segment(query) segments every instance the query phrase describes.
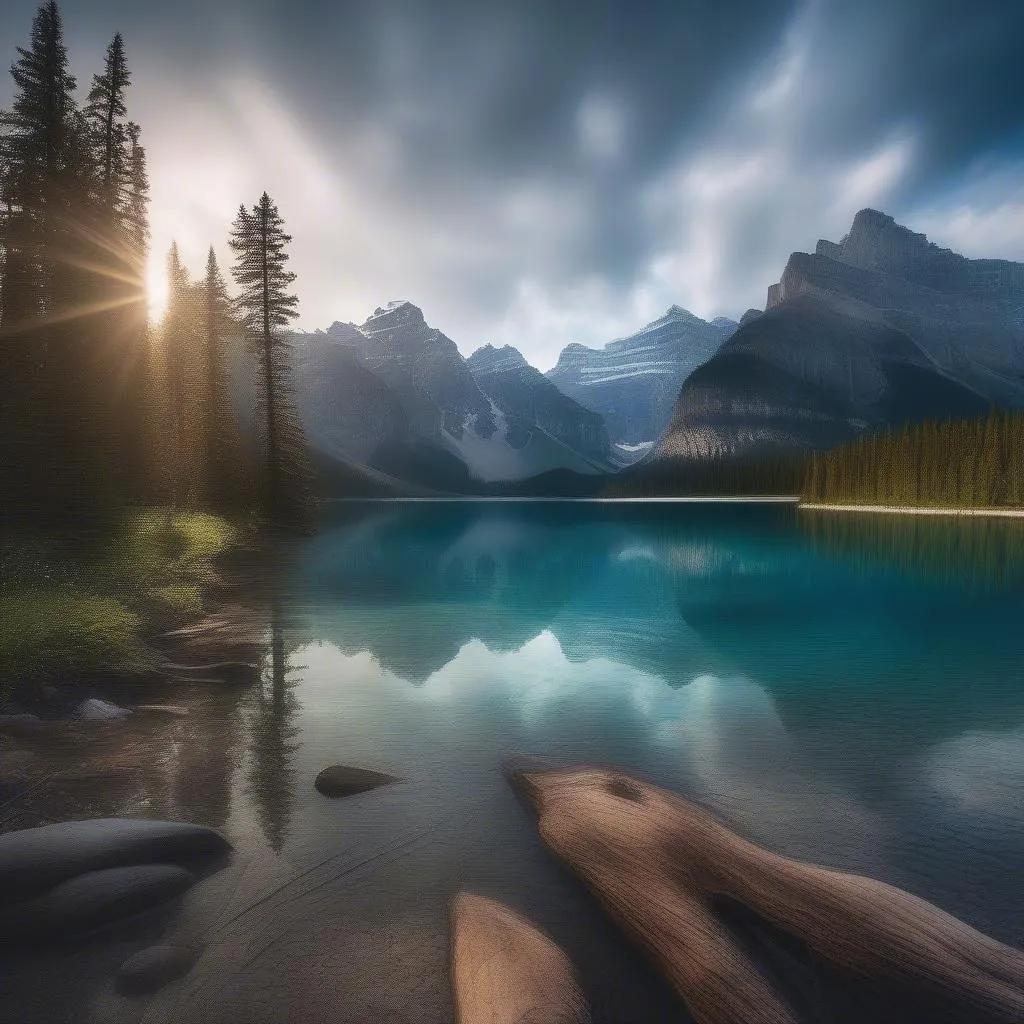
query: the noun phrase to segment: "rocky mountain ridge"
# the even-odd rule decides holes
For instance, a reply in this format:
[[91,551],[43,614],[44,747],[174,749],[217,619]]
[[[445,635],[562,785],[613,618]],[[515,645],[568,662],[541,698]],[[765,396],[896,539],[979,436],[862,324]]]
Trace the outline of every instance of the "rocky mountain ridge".
[[657,440],[669,423],[680,386],[690,373],[713,355],[739,325],[725,318],[717,318],[709,323],[677,305],[673,305],[660,317],[632,335],[612,341],[599,350],[574,343],[564,348],[555,367],[546,375],[564,393],[603,417],[612,441],[625,446],[641,445]]
[[748,310],[737,332],[683,384],[669,428],[649,460],[818,448],[841,442],[866,429],[877,429],[911,420],[981,414],[991,405],[1024,408],[1024,265],[1001,260],[971,260],[937,246],[876,210],[864,209],[855,216],[850,232],[838,243],[820,239],[814,253],[792,253],[778,283],[769,288],[765,312]]

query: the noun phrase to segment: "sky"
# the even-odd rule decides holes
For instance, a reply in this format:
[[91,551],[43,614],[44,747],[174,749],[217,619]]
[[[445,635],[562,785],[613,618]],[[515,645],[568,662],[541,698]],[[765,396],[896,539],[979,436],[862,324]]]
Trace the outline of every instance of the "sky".
[[[873,206],[965,255],[1024,259],[1024,4],[1018,0],[510,0],[276,0],[66,0],[61,5],[72,62],[83,96],[114,31],[122,32],[133,77],[128,113],[141,124],[150,162],[154,259],[158,265],[173,237],[197,276],[212,243],[228,268],[227,233],[238,206],[268,190],[288,224],[302,329],[325,328],[336,320],[359,322],[391,299],[409,299],[467,355],[484,343],[513,344],[543,370],[570,341],[596,346],[640,328],[675,302],[708,319],[760,308],[791,251],[813,251],[817,238],[841,238],[858,208]],[[9,64],[29,36],[35,0],[5,0],[0,6],[0,59]],[[12,81],[0,79],[0,107],[10,104]]]

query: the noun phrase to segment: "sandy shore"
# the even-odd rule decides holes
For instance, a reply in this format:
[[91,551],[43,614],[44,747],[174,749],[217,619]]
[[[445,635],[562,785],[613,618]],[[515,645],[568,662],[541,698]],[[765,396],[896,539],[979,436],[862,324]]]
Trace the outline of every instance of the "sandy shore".
[[797,507],[802,510],[850,512],[955,517],[977,517],[1024,518],[1024,509],[1016,508],[940,508],[853,504],[807,503],[800,502]]

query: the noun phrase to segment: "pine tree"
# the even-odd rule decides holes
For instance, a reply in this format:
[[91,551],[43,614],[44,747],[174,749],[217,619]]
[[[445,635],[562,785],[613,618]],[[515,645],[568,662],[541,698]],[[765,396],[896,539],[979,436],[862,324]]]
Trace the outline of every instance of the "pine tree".
[[188,273],[181,260],[176,241],[172,242],[167,258],[168,302],[161,329],[161,344],[164,374],[167,384],[166,412],[167,428],[167,460],[170,470],[174,505],[182,504],[193,496],[195,480],[193,446],[189,444],[189,358],[194,349],[195,319],[194,292]]
[[288,291],[296,276],[286,269],[288,257],[285,250],[292,237],[285,233],[282,217],[266,191],[250,211],[240,206],[229,241],[236,257],[232,273],[241,291],[236,301],[240,322],[259,363],[266,470],[265,505],[270,522],[280,526],[303,525],[309,511],[311,474],[306,459],[305,446],[293,402],[289,360],[290,341],[283,331],[296,315],[297,297]]
[[231,399],[224,351],[228,333],[233,325],[230,302],[212,245],[208,252],[204,278],[199,287],[199,309],[206,373],[203,425],[205,445],[205,500],[215,507],[228,508],[237,505],[242,496],[241,449]]
[[125,94],[130,82],[122,36],[118,32],[107,48],[103,73],[94,76],[84,113],[90,128],[90,139],[97,165],[97,178],[101,203],[110,212],[123,210],[130,160],[128,126],[124,119],[127,114]]
[[18,58],[10,70],[16,89],[11,110],[0,116],[0,193],[4,208],[2,235],[4,280],[0,295],[0,328],[4,332],[3,359],[3,464],[23,497],[53,505],[55,496],[67,506],[99,490],[105,478],[94,463],[100,451],[96,435],[98,387],[96,370],[84,337],[82,314],[89,304],[89,256],[86,227],[90,177],[84,122],[74,101],[75,80],[70,73],[59,10],[54,0],[41,6],[33,22],[30,46],[18,49]]
[[144,285],[145,271],[149,248],[150,234],[148,214],[150,191],[145,148],[140,143],[141,130],[138,124],[130,121],[127,126],[127,134],[129,142],[129,154],[126,190],[123,203],[123,215],[132,269],[139,283]]
[[146,271],[149,253],[149,188],[145,150],[140,141],[140,127],[130,121],[126,128],[128,139],[128,164],[121,211],[121,239],[127,291],[132,299],[125,309],[124,398],[120,426],[122,432],[129,496],[148,501],[152,500],[159,477],[155,456],[159,449],[158,419],[155,414],[159,406],[146,298]]

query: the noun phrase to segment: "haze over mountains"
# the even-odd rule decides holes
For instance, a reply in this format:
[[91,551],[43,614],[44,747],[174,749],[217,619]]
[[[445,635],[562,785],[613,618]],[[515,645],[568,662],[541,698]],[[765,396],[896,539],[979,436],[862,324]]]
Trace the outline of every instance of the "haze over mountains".
[[723,317],[707,322],[676,305],[632,335],[595,349],[568,343],[554,368],[542,375],[513,347],[481,346],[468,358],[409,301],[390,302],[360,324],[334,323],[325,331],[295,335],[295,376],[298,410],[321,473],[366,493],[486,493],[540,479],[539,490],[572,477],[585,492],[597,493],[607,475],[634,461],[688,460],[827,447],[860,433],[912,420],[982,414],[992,405],[1024,408],[1024,265],[1000,260],[970,260],[938,247],[876,210],[862,210],[840,242],[819,241],[814,253],[794,253],[767,297],[766,311],[748,310],[740,325]]

